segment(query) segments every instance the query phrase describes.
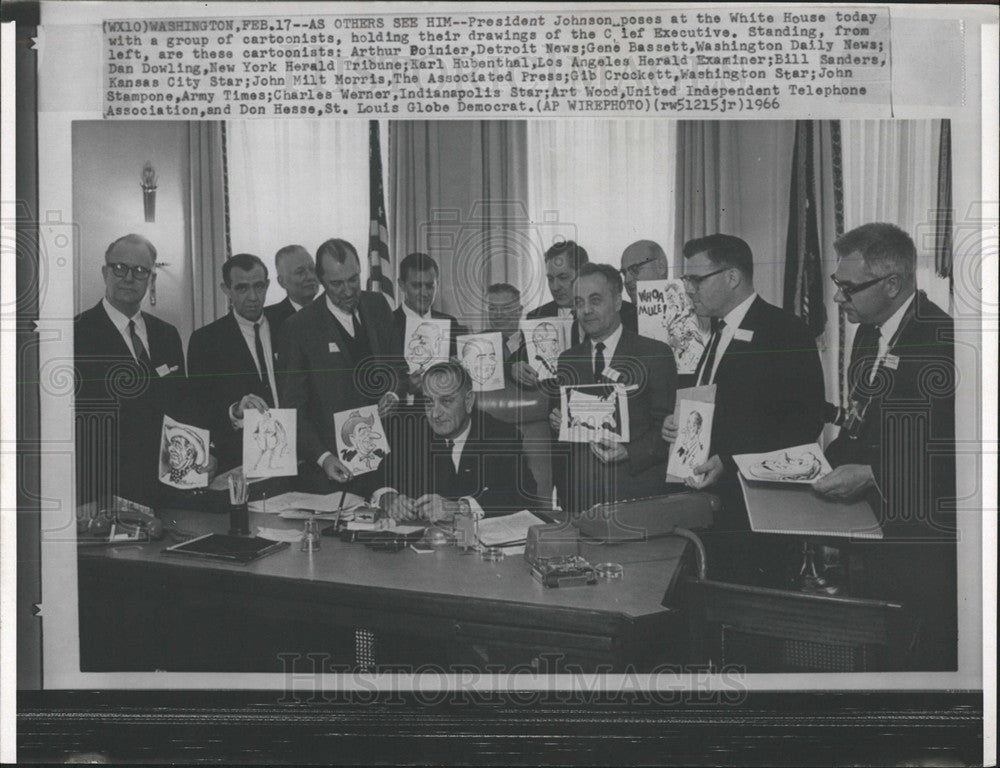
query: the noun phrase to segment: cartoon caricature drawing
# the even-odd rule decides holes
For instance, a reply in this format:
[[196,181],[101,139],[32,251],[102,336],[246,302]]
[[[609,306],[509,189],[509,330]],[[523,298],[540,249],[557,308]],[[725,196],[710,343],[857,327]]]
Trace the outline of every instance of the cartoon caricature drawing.
[[677,453],[683,465],[691,467],[701,463],[705,445],[702,433],[703,418],[700,412],[692,410],[689,415],[687,420],[679,435]]
[[819,477],[823,469],[822,461],[813,453],[808,450],[798,454],[788,451],[780,455],[765,459],[750,467],[750,473],[754,478],[775,481],[809,481]]
[[252,433],[254,441],[260,450],[260,454],[252,470],[257,471],[263,468],[272,470],[277,468],[274,463],[279,460],[288,452],[288,439],[284,425],[268,411],[260,420]]
[[340,445],[339,451],[341,460],[355,471],[365,472],[377,469],[386,454],[384,437],[376,427],[376,417],[374,413],[363,415],[358,409],[349,413],[339,429]]
[[562,350],[561,347],[559,331],[553,323],[543,322],[538,325],[532,333],[532,341],[536,349],[534,360],[540,364],[550,376],[555,376],[557,368],[558,358]]
[[203,487],[207,486],[209,465],[208,432],[176,422],[165,416],[163,422],[161,437],[160,480],[166,484],[182,489]]
[[434,324],[425,322],[418,325],[413,332],[408,341],[406,356],[407,362],[419,372],[423,372],[431,364],[440,357],[440,348],[443,335],[441,328]]
[[499,351],[503,343],[501,333],[490,333],[459,336],[457,342],[460,361],[472,379],[474,391],[481,392],[503,389],[504,383],[503,370],[497,359],[503,355]]

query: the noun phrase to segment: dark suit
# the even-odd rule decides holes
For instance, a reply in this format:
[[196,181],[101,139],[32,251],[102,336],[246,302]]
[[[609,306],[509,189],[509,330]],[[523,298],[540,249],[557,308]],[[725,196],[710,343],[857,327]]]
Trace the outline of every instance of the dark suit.
[[[196,393],[201,416],[200,421],[211,430],[212,440],[215,445],[219,472],[242,463],[242,431],[233,428],[229,415],[229,407],[248,394],[258,395],[274,407],[273,397],[268,397],[245,339],[232,312],[217,320],[195,331],[190,338],[188,352],[188,370],[192,392]],[[272,360],[270,365],[275,365],[275,327],[268,318],[268,329],[271,339]]]
[[739,328],[753,337],[748,341],[733,337],[717,365],[714,382],[717,386],[710,452],[720,455],[730,471],[736,472],[731,457],[736,454],[771,451],[816,441],[822,429],[825,398],[822,368],[815,342],[804,322],[793,315],[766,302],[758,296],[750,306]]
[[[627,445],[629,459],[615,464],[604,464],[593,455],[589,444],[572,444],[569,448],[569,473],[559,468],[560,462],[554,460],[554,479],[563,508],[573,513],[602,502],[655,495],[664,491],[667,446],[660,434],[663,419],[674,410],[677,375],[672,350],[664,343],[643,337],[623,328],[621,337],[600,381],[594,380],[590,341],[572,347],[559,357],[557,380],[559,384],[588,384],[609,382],[609,368],[619,373],[617,382],[626,385],[628,403],[630,439]],[[552,404],[557,407],[560,402],[556,394]]]
[[166,413],[177,420],[190,422],[192,414],[187,411],[185,367],[180,336],[172,325],[144,312],[142,316],[147,330],[150,364],[148,369],[136,361],[102,304],[98,304],[74,318],[74,361],[77,377],[76,409],[77,473],[77,502],[81,503],[97,500],[104,502],[113,493],[135,501],[153,503],[160,497],[158,469],[162,420]]
[[852,551],[860,556],[861,571],[851,589],[861,594],[901,602],[925,621],[923,646],[914,662],[922,669],[955,669],[956,659],[956,548],[954,504],[955,494],[955,394],[954,329],[952,319],[919,291],[888,350],[899,362],[895,369],[882,364],[872,384],[867,380],[879,347],[868,326],[861,326],[856,333],[849,375],[853,398],[872,399],[854,439],[844,429],[825,451],[832,465],[865,464],[871,467],[885,500],[873,492],[868,499],[880,514],[885,539],[877,542],[852,542]]
[[[269,323],[272,327],[272,333],[275,337],[286,319],[296,314],[296,309],[287,295],[282,301],[265,307],[264,314],[267,318]],[[321,294],[316,298],[323,298]]]
[[[317,467],[317,459],[327,451],[336,452],[333,413],[361,406],[376,404],[387,391],[399,392],[403,373],[394,354],[394,328],[391,311],[381,294],[362,291],[357,311],[365,330],[365,341],[372,354],[364,360],[353,359],[344,334],[328,307],[326,297],[321,297],[288,319],[282,330],[284,347],[278,352],[282,370],[279,376],[279,396],[282,407],[297,409],[299,459],[304,461],[310,471]],[[367,474],[347,486],[349,490],[365,491],[374,480]]]
[[526,508],[530,509],[539,507],[534,478],[523,455],[520,436],[515,427],[499,421],[475,408],[471,415],[470,432],[463,447],[458,470],[454,466],[451,448],[431,430],[426,418],[404,422],[411,426],[407,434],[396,433],[384,484],[414,499],[426,494],[435,493],[450,501],[465,496],[474,497],[487,515],[511,513]]
[[622,325],[628,330],[634,333],[638,333],[638,317],[636,305],[629,301],[623,300],[621,305],[620,314]]
[[[815,343],[805,323],[795,316],[757,297],[751,304],[740,325],[741,335],[753,334],[748,341],[734,336],[718,361],[714,381],[717,387],[710,449],[711,455],[719,455],[726,469],[724,477],[708,490],[718,494],[723,505],[705,539],[709,552],[709,567],[717,579],[755,582],[771,580],[784,563],[784,542],[780,536],[752,535],[732,456],[737,454],[766,452],[817,441],[822,428],[825,399],[822,367]],[[707,345],[699,369],[708,354]]]

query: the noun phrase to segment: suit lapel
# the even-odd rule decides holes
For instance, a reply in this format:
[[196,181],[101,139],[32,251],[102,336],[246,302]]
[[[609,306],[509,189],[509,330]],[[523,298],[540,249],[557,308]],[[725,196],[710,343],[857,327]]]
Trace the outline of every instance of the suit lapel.
[[338,323],[329,309],[324,298],[324,302],[321,308],[322,323],[324,324],[325,332],[322,337],[327,343],[329,349],[329,343],[335,343],[339,351],[347,360],[348,366],[353,367],[354,361],[350,352],[345,342]]
[[[382,351],[373,319],[365,310],[365,302],[359,299],[358,312],[367,336],[372,355],[380,355]],[[363,293],[361,299],[364,299]]]
[[723,374],[723,369],[728,370],[734,366],[734,361],[745,359],[741,353],[746,351],[755,341],[745,341],[738,338],[738,330],[749,331],[755,339],[760,326],[760,315],[762,310],[763,300],[758,295],[752,303],[723,353],[716,366],[716,372],[713,381],[717,382]]
[[[120,356],[133,357],[122,335],[114,324],[104,308],[103,304],[99,303],[96,310],[98,321],[103,328],[99,329],[98,333],[95,338],[115,339],[111,344],[116,348],[110,351]],[[147,322],[147,332],[150,327]]]
[[[244,371],[250,374],[257,374],[257,368],[246,341],[232,312],[225,316],[225,326],[226,333],[230,338],[231,349],[234,350],[234,358],[235,371]],[[272,349],[273,347],[273,336],[272,338]]]

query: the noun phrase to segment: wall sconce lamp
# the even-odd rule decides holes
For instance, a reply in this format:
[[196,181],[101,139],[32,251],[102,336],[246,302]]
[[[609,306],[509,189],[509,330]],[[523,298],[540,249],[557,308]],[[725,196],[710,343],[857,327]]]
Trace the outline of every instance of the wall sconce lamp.
[[155,222],[155,214],[156,186],[157,176],[151,163],[147,161],[143,167],[141,175],[141,186],[143,194],[143,203],[145,222],[150,223]]

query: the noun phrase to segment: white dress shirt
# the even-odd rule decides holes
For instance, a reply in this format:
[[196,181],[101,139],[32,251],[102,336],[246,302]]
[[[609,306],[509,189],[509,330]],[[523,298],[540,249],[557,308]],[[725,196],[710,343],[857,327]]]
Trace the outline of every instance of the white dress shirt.
[[905,301],[879,328],[880,333],[877,359],[871,370],[869,377],[869,383],[873,383],[879,369],[883,364],[888,354],[890,343],[897,332],[907,311],[915,299],[915,292],[909,300]]
[[[263,363],[263,369],[275,399],[275,407],[278,407],[276,382],[274,373],[273,354],[269,324],[263,313],[256,323],[260,326],[260,335],[263,351],[266,359]],[[232,312],[259,374],[262,370],[262,361],[257,359],[254,327],[255,323],[243,317],[237,313]]]
[[557,315],[559,318],[574,319],[573,311],[573,307],[557,307]]
[[713,369],[706,383],[710,384],[714,382],[714,378],[725,352],[743,321],[750,307],[757,297],[755,291],[723,317],[724,325],[715,355]]
[[405,317],[417,320],[427,320],[432,319],[430,308],[424,315],[419,314],[407,305],[405,301],[401,305]]
[[350,337],[354,339],[354,319],[357,318],[357,311],[352,315],[345,312],[335,305],[332,301],[329,296],[325,296],[328,309]]
[[152,358],[146,326],[140,309],[134,316],[130,318],[113,306],[105,297],[102,304],[109,318],[122,336],[132,356],[138,361],[138,357],[132,343],[131,335],[128,328],[129,320],[134,321],[135,330],[146,349],[147,353]]
[[[605,372],[609,368],[622,334],[623,327],[620,323],[616,330],[605,339],[603,340],[604,348],[604,368]],[[596,359],[596,341],[590,338],[591,350],[591,371],[593,371]]]

